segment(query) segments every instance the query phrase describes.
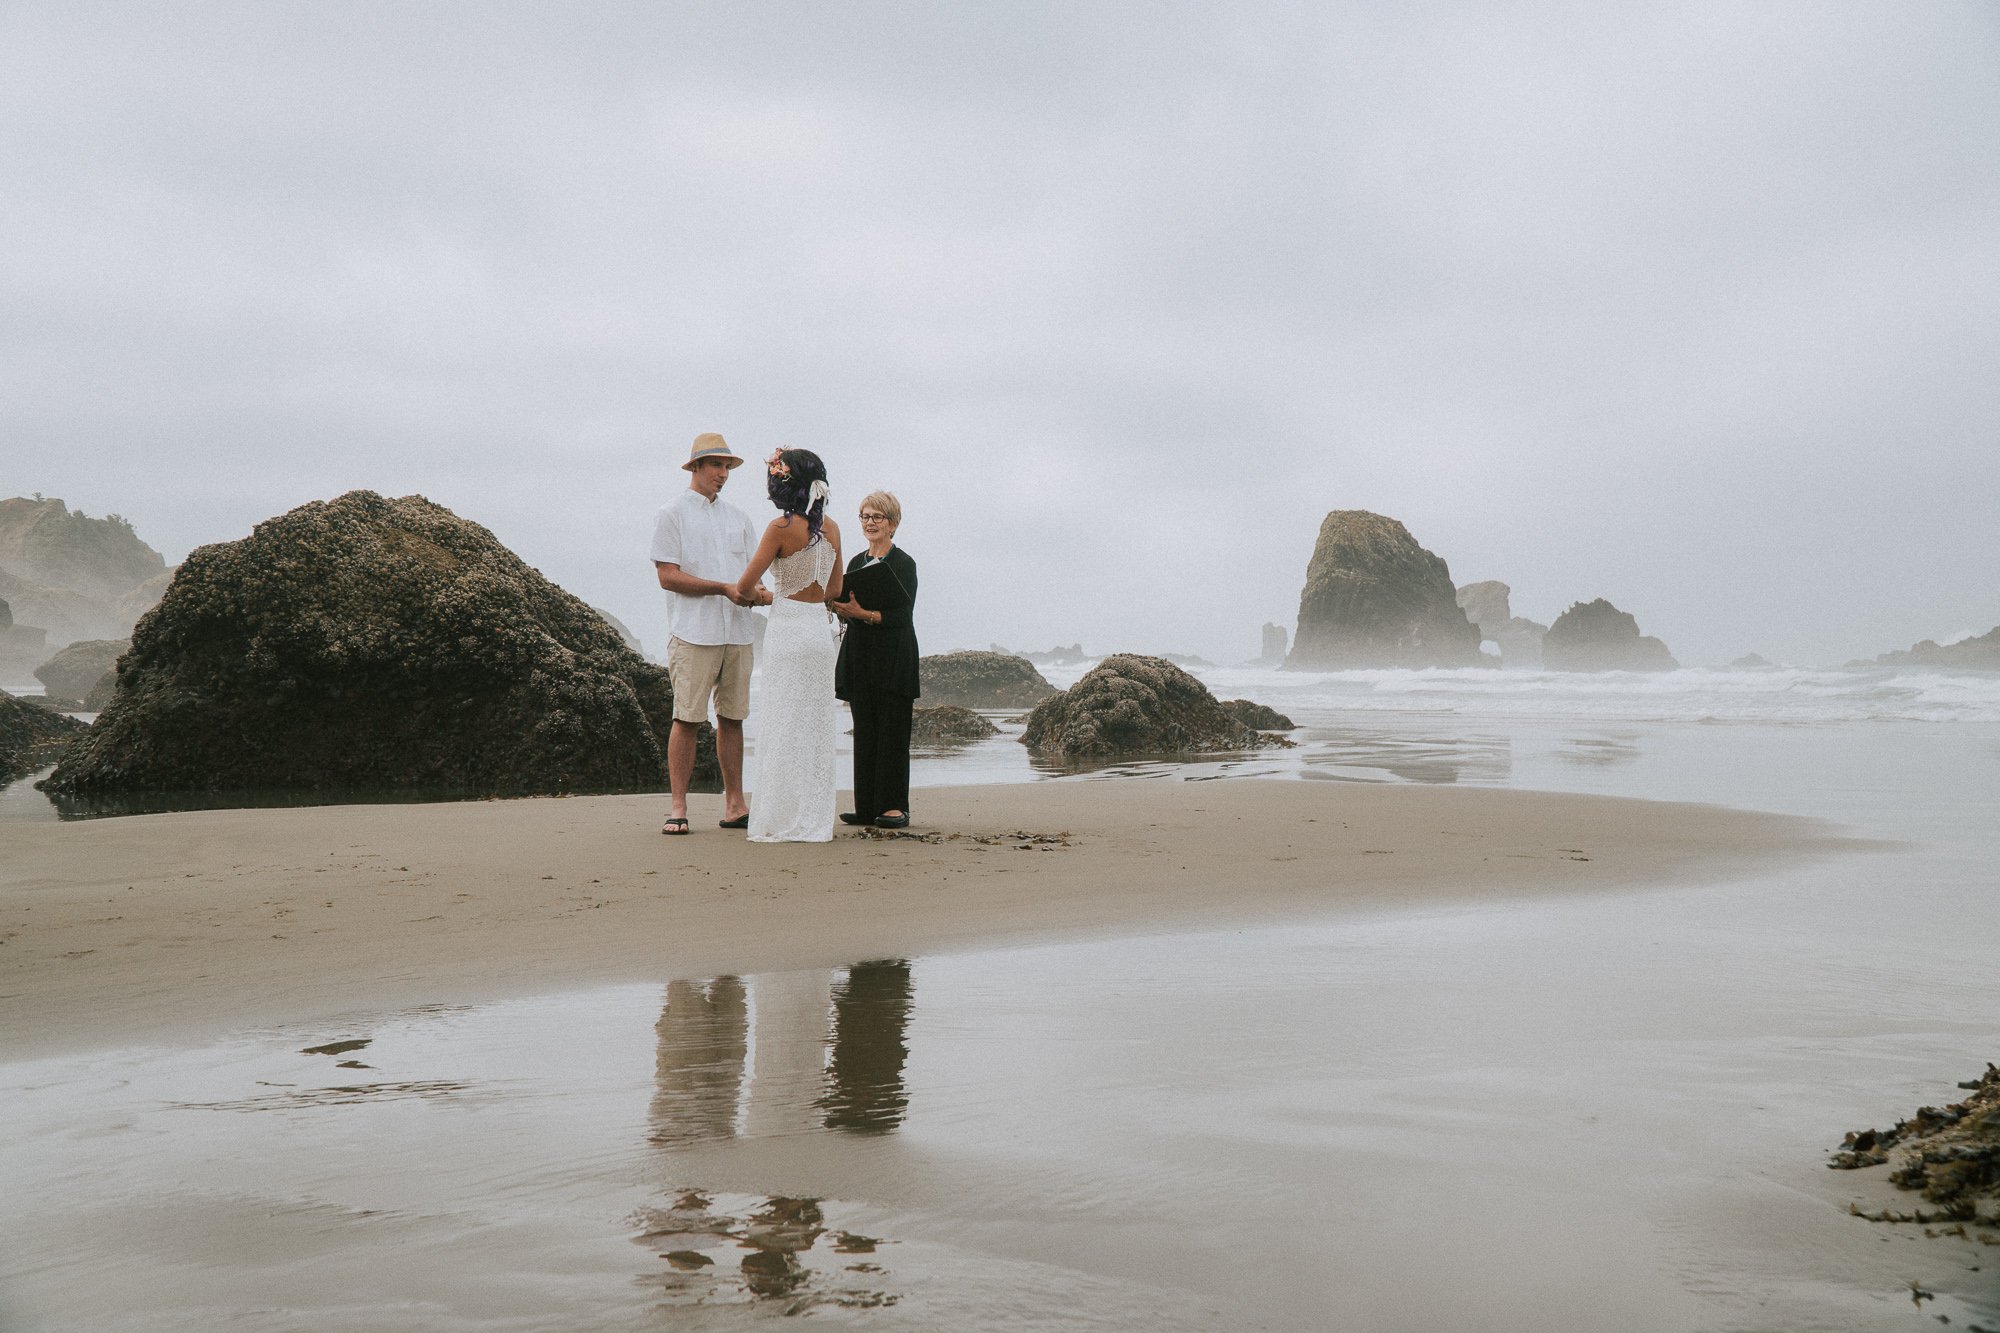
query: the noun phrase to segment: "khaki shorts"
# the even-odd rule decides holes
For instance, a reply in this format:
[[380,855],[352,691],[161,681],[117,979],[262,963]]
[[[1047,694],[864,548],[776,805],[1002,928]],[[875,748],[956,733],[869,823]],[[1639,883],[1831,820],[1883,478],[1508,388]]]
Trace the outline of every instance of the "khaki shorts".
[[705,645],[687,643],[674,636],[668,645],[667,664],[674,697],[675,720],[696,723],[707,721],[711,694],[717,718],[742,721],[748,714],[753,647],[747,644]]

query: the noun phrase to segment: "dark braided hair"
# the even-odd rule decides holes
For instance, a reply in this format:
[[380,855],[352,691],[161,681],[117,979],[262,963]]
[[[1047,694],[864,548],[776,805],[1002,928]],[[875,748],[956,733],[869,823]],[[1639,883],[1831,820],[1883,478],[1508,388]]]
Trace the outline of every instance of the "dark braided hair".
[[810,542],[820,540],[824,520],[825,500],[810,500],[810,492],[813,481],[825,482],[827,478],[824,464],[816,454],[804,449],[781,449],[772,456],[767,481],[767,493],[774,506],[788,514],[799,514],[807,520]]

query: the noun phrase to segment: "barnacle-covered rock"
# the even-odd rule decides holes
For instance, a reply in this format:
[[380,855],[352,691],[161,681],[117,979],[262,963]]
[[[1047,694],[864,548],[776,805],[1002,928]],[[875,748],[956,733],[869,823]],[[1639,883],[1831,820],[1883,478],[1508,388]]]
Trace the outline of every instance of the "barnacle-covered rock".
[[508,794],[660,789],[672,701],[667,675],[626,646],[601,615],[530,568],[483,528],[417,495],[393,499],[357,490],[330,502],[312,502],[259,525],[243,540],[200,548],[189,556],[160,604],[142,618],[118,667],[116,696],[43,786],[57,796],[236,789],[398,792],[417,795]]
[[1942,1210],[1928,1215],[1886,1213],[1876,1220],[1981,1222],[2000,1226],[2000,1068],[1990,1063],[1981,1077],[1958,1085],[1972,1093],[1964,1100],[1939,1107],[1925,1107],[1888,1130],[1869,1129],[1850,1132],[1828,1165],[1836,1169],[1858,1169],[1888,1164],[1891,1184],[1916,1193]]
[[56,761],[70,744],[85,734],[86,729],[81,722],[35,703],[0,692],[0,784],[6,783]]
[[1030,716],[1022,740],[1036,753],[1061,758],[1084,758],[1124,754],[1184,754],[1249,749],[1272,743],[1222,705],[1196,677],[1162,658],[1130,654],[1108,656],[1066,692],[1039,705]]
[[919,662],[921,688],[926,702],[971,708],[1002,709],[1034,706],[1057,692],[1030,660],[1010,653],[973,650],[923,657]]

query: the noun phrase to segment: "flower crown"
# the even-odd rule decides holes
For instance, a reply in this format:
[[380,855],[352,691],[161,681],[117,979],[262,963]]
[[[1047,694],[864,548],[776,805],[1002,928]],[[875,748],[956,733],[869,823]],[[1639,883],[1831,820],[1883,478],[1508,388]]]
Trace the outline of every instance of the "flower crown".
[[771,476],[787,480],[791,479],[789,466],[782,461],[782,449],[774,449],[767,461],[767,471]]

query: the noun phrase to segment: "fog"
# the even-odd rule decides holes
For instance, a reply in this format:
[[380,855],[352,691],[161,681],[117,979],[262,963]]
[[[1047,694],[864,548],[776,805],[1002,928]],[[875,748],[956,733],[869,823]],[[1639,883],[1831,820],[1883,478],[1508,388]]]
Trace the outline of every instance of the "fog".
[[[664,646],[646,540],[695,434],[717,429],[752,459],[782,444],[823,454],[843,518],[872,487],[897,491],[924,582],[918,626],[927,652],[997,643],[1254,656],[1262,621],[1291,625],[1318,521],[1336,507],[1391,514],[1466,581],[1509,581],[1516,613],[1548,621],[1572,601],[1607,596],[1693,665],[1742,655],[1831,663],[1999,624],[2000,10],[1988,4],[1441,5],[397,4],[0,5],[0,494],[54,494],[92,513],[121,512],[172,561],[297,504],[358,488],[425,495],[484,525],[546,574]],[[750,471],[725,496],[767,515]]]

